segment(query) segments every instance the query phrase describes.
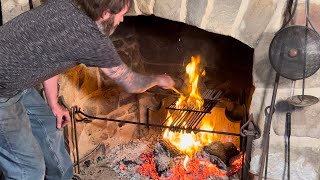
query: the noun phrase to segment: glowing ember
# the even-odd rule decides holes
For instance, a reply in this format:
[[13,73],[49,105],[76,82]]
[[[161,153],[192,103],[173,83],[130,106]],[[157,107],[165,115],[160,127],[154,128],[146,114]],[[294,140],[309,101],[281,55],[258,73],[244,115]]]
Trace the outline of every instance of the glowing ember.
[[171,170],[173,175],[168,179],[173,180],[193,180],[197,179],[202,180],[208,179],[210,177],[223,177],[227,175],[222,171],[215,165],[210,162],[206,161],[207,160],[192,159],[187,163],[187,167],[186,169],[181,166],[178,165],[174,166],[172,170]]
[[231,168],[228,170],[227,175],[229,176],[237,173],[242,167],[243,163],[243,159],[247,158],[246,157],[245,154],[243,157],[242,153],[238,156],[240,157],[233,162],[232,163],[230,166]]
[[225,177],[226,173],[218,168],[217,167],[217,166],[205,160],[201,160],[196,158],[195,157],[188,161],[184,161],[186,168],[181,164],[177,164],[170,170],[169,170],[168,174],[170,174],[170,177],[160,177],[155,168],[155,164],[154,157],[150,154],[142,154],[141,159],[145,162],[140,166],[136,169],[141,175],[150,177],[150,178],[158,180],[195,180],[195,179],[199,180],[203,180],[207,179],[211,177]]
[[137,171],[140,175],[150,177],[150,178],[158,180],[159,178],[159,176],[156,170],[156,167],[154,157],[151,153],[144,153],[140,155],[140,158],[145,162],[142,165],[137,168]]

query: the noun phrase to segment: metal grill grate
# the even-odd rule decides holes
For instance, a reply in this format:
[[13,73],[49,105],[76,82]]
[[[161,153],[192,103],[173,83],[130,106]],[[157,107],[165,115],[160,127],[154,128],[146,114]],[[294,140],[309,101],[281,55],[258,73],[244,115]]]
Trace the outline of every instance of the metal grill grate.
[[183,107],[179,107],[176,105],[177,101],[173,102],[170,106],[167,107],[167,109],[173,110],[170,115],[163,124],[165,125],[170,123],[170,127],[179,129],[177,128],[195,129],[201,121],[204,116],[208,113],[211,113],[212,108],[217,104],[218,100],[218,98],[222,95],[222,91],[220,90],[206,90],[204,94],[203,93],[204,102],[203,106],[199,108],[185,106]]

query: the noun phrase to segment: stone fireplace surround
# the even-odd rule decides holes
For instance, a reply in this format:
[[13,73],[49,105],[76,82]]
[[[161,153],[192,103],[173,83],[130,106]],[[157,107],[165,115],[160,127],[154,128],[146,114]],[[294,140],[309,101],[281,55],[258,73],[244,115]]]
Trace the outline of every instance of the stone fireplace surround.
[[[167,19],[177,21],[196,26],[209,32],[221,34],[235,38],[254,49],[254,58],[252,75],[255,88],[253,94],[250,109],[250,113],[254,114],[254,120],[259,126],[262,131],[265,119],[264,108],[270,104],[275,73],[270,66],[268,58],[268,47],[274,35],[281,27],[286,6],[287,1],[269,0],[265,1],[257,0],[206,0],[202,1],[192,0],[135,0],[133,6],[130,11],[130,15],[153,15]],[[300,109],[296,108],[292,113],[291,161],[291,170],[293,179],[319,179],[319,163],[320,141],[319,126],[317,122],[319,115],[319,104]],[[280,103],[290,95],[290,81],[281,77],[280,84],[277,96],[277,102],[276,111],[273,117],[271,132],[268,179],[281,179],[284,172],[284,121],[287,106]],[[4,23],[24,11],[28,10],[28,0],[1,0]],[[306,80],[306,94],[314,95],[319,98],[319,71],[316,74]],[[252,154],[251,171],[254,174],[258,174],[259,166],[259,158],[261,154],[261,138],[254,142],[254,150]],[[78,101],[74,100],[75,95],[69,97],[70,93],[76,94],[80,92],[62,88],[61,92],[66,98],[70,105],[81,105],[80,100],[89,99],[95,95],[84,96]],[[313,0],[311,3],[310,15],[315,25],[319,30],[319,12],[320,0]],[[304,1],[300,0],[299,3],[296,16],[293,24],[304,24]],[[67,73],[60,83],[62,87],[66,84],[71,84],[65,79],[72,78],[77,78],[83,68],[79,67],[74,69],[78,73],[70,74]],[[90,79],[83,78],[96,83],[99,87],[104,86],[108,81],[101,82],[99,78]],[[97,70],[89,71],[82,71],[84,73],[100,76]],[[112,95],[118,91],[116,87],[108,93]],[[97,87],[90,83],[88,92]],[[301,89],[301,82],[296,87],[296,93]],[[33,5],[41,4],[36,0]]]

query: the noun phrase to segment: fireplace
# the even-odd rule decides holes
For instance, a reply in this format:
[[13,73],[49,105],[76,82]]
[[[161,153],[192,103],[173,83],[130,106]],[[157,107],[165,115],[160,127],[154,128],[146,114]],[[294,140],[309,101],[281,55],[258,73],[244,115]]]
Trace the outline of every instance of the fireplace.
[[[194,62],[198,62],[198,73],[199,79],[196,85],[203,101],[200,107],[190,106],[190,102],[181,106],[177,105],[178,100],[183,95],[171,90],[165,90],[155,87],[142,94],[130,95],[113,86],[111,82],[98,71],[104,81],[105,94],[90,97],[82,104],[74,104],[73,111],[73,126],[69,126],[69,134],[74,136],[69,138],[71,153],[77,163],[76,170],[85,175],[95,172],[94,167],[104,164],[117,171],[119,176],[133,176],[158,179],[162,177],[173,178],[177,176],[189,176],[193,174],[202,179],[209,179],[210,176],[222,179],[228,178],[243,179],[249,179],[249,168],[252,140],[258,136],[257,130],[248,126],[252,122],[249,116],[251,94],[253,90],[252,79],[253,49],[234,38],[205,31],[189,25],[153,16],[135,16],[126,18],[124,22],[119,26],[112,38],[117,49],[123,60],[135,71],[148,74],[157,74],[166,73],[172,76],[177,83],[176,88],[184,94],[191,91],[187,85],[190,78],[186,72],[187,67]],[[189,139],[186,144],[195,144],[199,143],[203,145],[180,149],[172,141],[183,134],[187,138],[193,136],[193,140]],[[124,154],[136,154],[136,156],[121,159],[112,155],[119,155]],[[78,82],[80,87],[88,86],[84,75]],[[190,169],[190,166],[197,166],[206,167],[200,172],[195,172],[196,168]],[[98,103],[104,99],[111,99],[110,103]],[[118,104],[115,109],[106,104]],[[118,96],[119,102],[112,100],[114,96]],[[132,169],[140,169],[135,175]],[[112,158],[119,159],[116,163],[112,162]],[[212,125],[209,129],[202,124]],[[245,161],[246,165],[242,170],[242,165]],[[148,166],[155,166],[157,169],[152,169]],[[253,131],[253,135],[249,135],[249,131]],[[167,136],[177,136],[171,139]],[[122,150],[116,152],[121,146]],[[184,160],[186,165],[182,166]]]

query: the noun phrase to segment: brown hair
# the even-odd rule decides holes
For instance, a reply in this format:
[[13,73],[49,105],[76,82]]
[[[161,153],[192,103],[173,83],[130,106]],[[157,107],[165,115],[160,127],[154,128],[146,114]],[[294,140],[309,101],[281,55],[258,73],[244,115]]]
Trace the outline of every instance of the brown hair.
[[131,1],[132,0],[76,0],[76,1],[85,12],[91,19],[95,21],[102,17],[103,13],[105,10],[109,11],[110,14],[116,14],[120,12],[126,5],[129,6]]

